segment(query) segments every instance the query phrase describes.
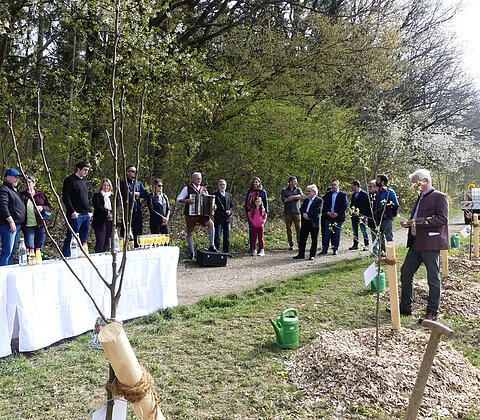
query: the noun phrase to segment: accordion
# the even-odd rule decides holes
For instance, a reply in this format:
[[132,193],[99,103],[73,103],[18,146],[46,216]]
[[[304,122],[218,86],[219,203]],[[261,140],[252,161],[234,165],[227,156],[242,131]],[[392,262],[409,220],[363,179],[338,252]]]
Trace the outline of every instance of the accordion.
[[197,194],[190,194],[189,197],[193,202],[193,203],[189,205],[188,212],[188,216],[212,216],[214,213],[215,195]]

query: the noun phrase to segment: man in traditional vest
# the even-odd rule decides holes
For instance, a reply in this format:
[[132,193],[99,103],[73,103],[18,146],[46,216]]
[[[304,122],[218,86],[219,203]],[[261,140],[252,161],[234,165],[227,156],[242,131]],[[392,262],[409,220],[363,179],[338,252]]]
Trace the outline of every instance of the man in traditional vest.
[[189,259],[193,260],[195,256],[193,235],[196,225],[200,224],[207,227],[208,231],[210,244],[209,251],[218,252],[214,245],[214,225],[209,216],[200,215],[196,216],[189,216],[189,205],[193,204],[194,200],[190,199],[191,194],[199,195],[204,194],[208,195],[207,189],[201,185],[202,179],[202,174],[199,172],[194,172],[191,178],[191,182],[184,187],[179,194],[176,201],[185,205],[184,214],[185,214],[187,233],[187,240],[189,251]]

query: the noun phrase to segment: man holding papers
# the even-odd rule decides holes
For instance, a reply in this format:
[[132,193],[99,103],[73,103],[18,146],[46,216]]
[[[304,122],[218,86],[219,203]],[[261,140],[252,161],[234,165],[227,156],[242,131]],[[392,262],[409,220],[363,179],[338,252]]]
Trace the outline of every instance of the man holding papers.
[[436,320],[440,301],[441,288],[440,267],[440,250],[449,249],[448,220],[448,199],[444,193],[437,191],[433,188],[430,172],[425,169],[420,169],[409,176],[410,180],[419,192],[419,196],[412,210],[410,220],[402,222],[402,226],[409,229],[407,242],[408,252],[401,270],[401,277],[402,291],[400,309],[401,315],[412,315],[411,308],[413,300],[413,276],[423,262],[427,270],[427,277],[429,288],[429,292],[426,315],[419,320],[420,324],[423,319]]

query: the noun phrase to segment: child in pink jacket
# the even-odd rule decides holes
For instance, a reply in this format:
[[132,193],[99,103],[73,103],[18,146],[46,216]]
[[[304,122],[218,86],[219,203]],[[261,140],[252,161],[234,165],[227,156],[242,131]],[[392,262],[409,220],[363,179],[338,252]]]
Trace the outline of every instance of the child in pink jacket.
[[[264,245],[264,228],[265,222],[267,215],[265,211],[261,197],[257,197],[255,201],[255,206],[248,214],[250,221],[252,232],[252,256],[265,256]],[[257,238],[258,239],[259,251],[257,255]]]

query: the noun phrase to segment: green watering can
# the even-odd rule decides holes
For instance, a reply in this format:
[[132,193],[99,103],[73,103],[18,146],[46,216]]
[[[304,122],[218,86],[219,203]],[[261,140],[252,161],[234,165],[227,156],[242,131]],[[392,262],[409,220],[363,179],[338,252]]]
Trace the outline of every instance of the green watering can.
[[460,236],[457,234],[455,234],[451,236],[451,248],[459,248],[460,246]]
[[283,311],[281,315],[275,320],[269,319],[275,331],[276,337],[276,344],[278,348],[286,349],[298,347],[299,343],[299,323],[296,309],[290,308]]

